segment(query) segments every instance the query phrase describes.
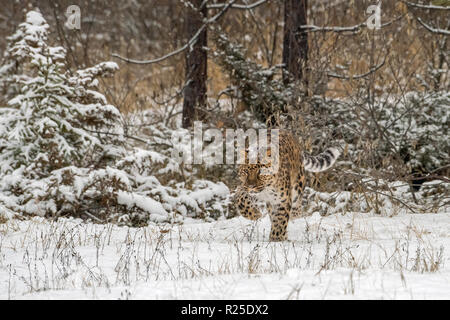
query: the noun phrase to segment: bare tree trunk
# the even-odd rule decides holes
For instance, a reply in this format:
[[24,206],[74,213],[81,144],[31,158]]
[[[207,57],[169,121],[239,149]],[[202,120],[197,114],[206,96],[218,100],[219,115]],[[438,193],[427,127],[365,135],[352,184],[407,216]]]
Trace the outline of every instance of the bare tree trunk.
[[298,81],[303,79],[303,71],[307,63],[308,51],[308,37],[306,32],[301,32],[300,25],[307,25],[307,0],[285,0],[284,30],[283,51],[283,63],[285,66],[283,70],[283,81],[286,83],[293,81]]
[[[196,108],[205,106],[206,102],[206,90],[207,68],[207,54],[204,49],[207,45],[207,34],[206,29],[200,34],[192,49],[188,49],[186,56],[186,69],[185,73],[186,85],[184,89],[184,96],[182,118],[182,124],[183,128],[187,128],[191,126],[197,115]],[[186,15],[185,22],[186,38],[191,39],[203,24],[203,18],[207,16],[207,9],[205,4],[201,9],[200,7],[204,0],[191,0],[192,5],[199,10],[195,10],[190,7],[186,8]]]

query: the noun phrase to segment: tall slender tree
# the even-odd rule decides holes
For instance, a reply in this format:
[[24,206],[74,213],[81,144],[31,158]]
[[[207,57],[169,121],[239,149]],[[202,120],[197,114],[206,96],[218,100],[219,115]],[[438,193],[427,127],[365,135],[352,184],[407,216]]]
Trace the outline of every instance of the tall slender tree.
[[[207,45],[207,32],[205,28],[198,36],[194,44],[187,50],[186,57],[186,63],[185,74],[186,84],[184,90],[184,96],[182,116],[182,125],[184,129],[190,127],[197,114],[196,108],[206,105],[207,91],[206,85],[207,73],[207,54],[205,48]],[[191,0],[190,3],[193,6],[187,6],[186,11],[185,22],[186,38],[191,39],[198,31],[204,23],[203,19],[207,17],[207,11],[206,2],[202,0]]]
[[303,72],[307,62],[308,52],[308,36],[306,32],[302,31],[300,27],[307,24],[307,0],[285,0],[284,27],[283,53],[282,55],[284,67],[283,72],[283,80],[285,84],[290,82],[303,80],[304,76]]

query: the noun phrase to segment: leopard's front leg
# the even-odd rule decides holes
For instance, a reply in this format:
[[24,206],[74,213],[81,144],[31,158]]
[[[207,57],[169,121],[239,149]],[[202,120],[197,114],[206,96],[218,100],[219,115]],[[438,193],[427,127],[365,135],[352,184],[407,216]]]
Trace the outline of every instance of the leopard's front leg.
[[291,207],[289,202],[289,205],[278,205],[275,209],[270,217],[271,219],[271,224],[270,241],[285,241],[287,238],[287,228],[289,220]]
[[287,239],[287,228],[289,220],[292,203],[290,194],[290,190],[287,186],[281,190],[279,199],[277,199],[275,204],[271,204],[273,208],[269,212],[271,220],[271,224],[270,241],[283,241]]
[[248,193],[244,188],[238,187],[235,194],[234,199],[238,210],[241,216],[251,220],[258,220],[262,215],[260,211],[257,207],[255,198]]

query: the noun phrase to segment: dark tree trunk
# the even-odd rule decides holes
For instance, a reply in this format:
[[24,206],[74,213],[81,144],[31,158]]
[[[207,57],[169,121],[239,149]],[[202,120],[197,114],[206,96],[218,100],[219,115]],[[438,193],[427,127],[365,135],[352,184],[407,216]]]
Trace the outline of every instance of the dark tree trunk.
[[307,25],[307,0],[285,0],[284,29],[283,52],[283,63],[285,66],[283,70],[283,81],[286,83],[293,81],[299,81],[303,79],[303,73],[307,62],[308,52],[308,36],[306,32],[301,32],[300,25]]
[[[184,90],[184,96],[182,118],[182,124],[183,128],[187,128],[191,126],[198,113],[195,107],[203,107],[206,103],[206,91],[207,69],[207,54],[204,49],[207,45],[207,34],[206,29],[200,34],[196,43],[192,46],[192,50],[188,49],[186,56],[186,68],[185,77],[187,84]],[[207,17],[207,13],[206,4],[201,9],[200,7],[204,0],[189,0],[195,8],[200,8],[194,11],[191,7],[186,8],[185,27],[187,38],[190,40],[203,24],[202,19]]]

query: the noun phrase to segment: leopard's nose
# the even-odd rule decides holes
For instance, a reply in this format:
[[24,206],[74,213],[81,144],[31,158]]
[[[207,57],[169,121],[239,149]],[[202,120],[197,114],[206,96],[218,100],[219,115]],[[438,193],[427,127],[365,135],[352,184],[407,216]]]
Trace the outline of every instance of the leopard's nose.
[[257,175],[253,174],[249,174],[247,177],[247,181],[246,181],[248,186],[255,186],[257,181]]

